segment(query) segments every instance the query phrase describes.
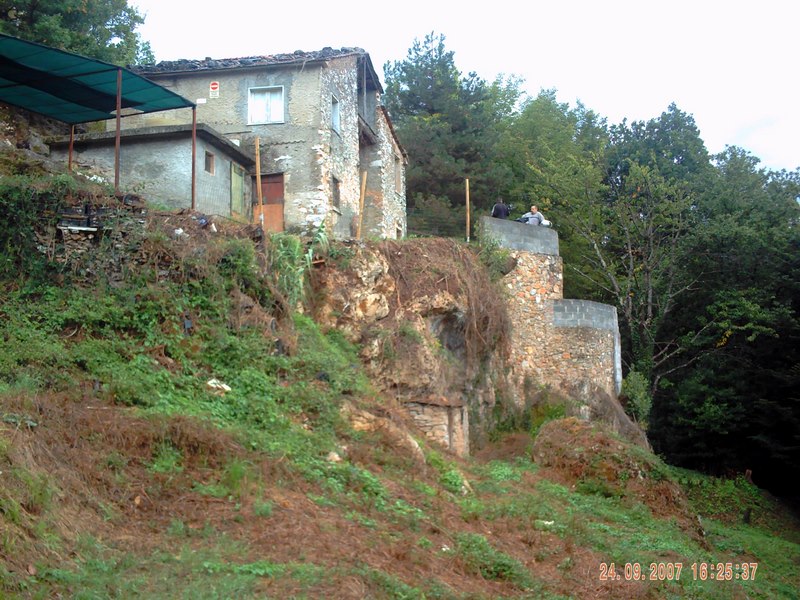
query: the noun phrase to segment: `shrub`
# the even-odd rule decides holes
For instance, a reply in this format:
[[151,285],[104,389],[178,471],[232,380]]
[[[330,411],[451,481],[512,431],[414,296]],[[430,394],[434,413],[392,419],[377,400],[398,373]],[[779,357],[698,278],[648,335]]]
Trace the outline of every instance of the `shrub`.
[[482,535],[470,533],[461,533],[456,536],[456,551],[463,559],[466,564],[467,568],[490,580],[505,580],[523,588],[529,588],[533,586],[533,581],[529,573],[519,561],[508,555],[494,548]]
[[638,422],[644,425],[646,425],[650,413],[652,402],[652,398],[649,388],[649,383],[644,375],[637,371],[631,371],[624,380],[622,384],[621,395],[627,398],[626,412]]

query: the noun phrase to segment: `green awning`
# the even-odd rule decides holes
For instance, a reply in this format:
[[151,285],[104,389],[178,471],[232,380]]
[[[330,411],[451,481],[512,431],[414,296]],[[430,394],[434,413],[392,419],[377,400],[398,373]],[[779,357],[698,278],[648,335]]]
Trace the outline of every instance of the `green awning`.
[[109,119],[116,115],[118,73],[121,73],[121,107],[145,113],[196,106],[191,101],[129,70],[112,64],[5,35],[0,33],[0,102],[26,109],[72,125],[79,123]]

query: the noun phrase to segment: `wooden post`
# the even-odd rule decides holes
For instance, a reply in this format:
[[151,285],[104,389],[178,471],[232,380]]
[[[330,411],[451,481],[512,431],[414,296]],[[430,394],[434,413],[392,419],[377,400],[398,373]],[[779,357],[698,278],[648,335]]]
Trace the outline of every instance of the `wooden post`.
[[256,170],[258,209],[258,216],[257,214],[258,222],[263,226],[264,222],[263,209],[263,195],[261,179],[260,156],[260,137],[255,137],[255,152]]
[[365,200],[366,187],[367,175],[366,169],[362,174],[362,178],[360,190],[359,207],[359,218],[358,222],[356,235],[356,239],[360,240],[362,231],[363,219]]
[[468,244],[470,241],[470,195],[469,180],[468,178],[465,180],[466,184],[466,240]]

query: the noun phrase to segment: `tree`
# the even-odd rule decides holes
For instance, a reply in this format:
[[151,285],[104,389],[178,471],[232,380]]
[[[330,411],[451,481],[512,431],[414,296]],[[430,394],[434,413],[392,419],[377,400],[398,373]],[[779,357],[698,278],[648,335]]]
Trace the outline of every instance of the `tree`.
[[[686,336],[699,335],[699,331],[673,331],[667,326],[679,299],[691,289],[692,279],[683,267],[685,243],[691,234],[697,195],[708,180],[711,168],[707,152],[692,118],[672,104],[659,118],[644,122],[624,123],[609,128],[607,137],[598,134],[596,119],[585,119],[584,136],[576,129],[573,144],[585,165],[593,165],[591,170],[584,168],[580,176],[566,174],[566,179],[572,181],[573,195],[568,204],[556,203],[556,209],[570,234],[583,242],[570,267],[619,308],[625,350],[623,356],[628,369],[644,375],[654,392],[665,369],[674,368],[673,359],[682,353]],[[598,154],[602,161],[602,186],[597,183]],[[607,144],[603,150],[598,147],[604,138]]]
[[[678,464],[715,471],[752,469],[756,480],[776,491],[800,474],[800,399],[797,394],[800,377],[800,235],[797,227],[800,217],[797,199],[800,192],[800,172],[770,172],[758,167],[759,159],[738,148],[730,147],[714,158],[714,175],[693,206],[695,218],[692,234],[686,241],[683,268],[695,282],[690,293],[680,299],[663,335],[684,336],[683,354],[669,364],[655,397],[651,438],[656,448]],[[689,339],[685,332],[701,332]]]
[[661,367],[680,350],[677,339],[661,337],[661,327],[675,308],[677,298],[688,290],[689,285],[681,268],[681,245],[688,232],[688,214],[692,198],[679,183],[668,181],[655,169],[633,162],[624,166],[628,174],[612,188],[608,198],[590,198],[575,207],[571,221],[573,231],[584,240],[586,252],[573,269],[600,288],[613,300],[619,310],[627,344],[626,361],[629,370],[639,372],[655,387],[659,381]]
[[657,169],[666,180],[680,181],[688,185],[690,190],[695,193],[704,188],[710,173],[711,166],[708,153],[692,116],[682,111],[673,103],[658,118],[630,123],[624,122],[610,128],[611,140],[608,157],[609,161],[609,179],[611,184],[623,174],[627,164],[636,163]]
[[500,78],[490,85],[474,73],[463,76],[455,66],[454,53],[446,49],[444,36],[430,33],[421,41],[415,40],[405,60],[384,64],[386,87],[384,101],[392,117],[398,135],[408,151],[407,189],[409,198],[409,207],[413,208],[417,198],[424,196],[446,197],[452,206],[464,205],[464,179],[470,179],[472,201],[475,206],[487,208],[493,204],[498,193],[503,193],[508,173],[502,162],[495,160],[498,144],[521,95],[518,78]]
[[144,22],[144,17],[124,0],[0,0],[0,31],[6,34],[120,65],[153,62],[153,56],[148,42],[142,42],[140,35],[134,30]]
[[608,191],[604,182],[605,172],[605,155],[608,139],[605,121],[581,104],[574,109],[556,100],[556,90],[542,90],[537,97],[525,103],[501,148],[502,156],[514,176],[510,197],[525,207],[537,203],[555,224],[560,238],[560,250],[565,266],[564,292],[566,297],[592,298],[603,301],[614,301],[596,282],[602,278],[593,265],[586,262],[582,257],[593,256],[586,227],[592,227],[589,212],[584,211],[583,216],[589,221],[583,221],[577,208],[597,206],[607,197]]

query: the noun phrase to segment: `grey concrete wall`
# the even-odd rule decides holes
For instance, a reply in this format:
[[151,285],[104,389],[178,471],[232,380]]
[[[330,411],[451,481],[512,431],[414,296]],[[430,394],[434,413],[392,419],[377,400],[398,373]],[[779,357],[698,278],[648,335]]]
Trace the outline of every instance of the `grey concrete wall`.
[[495,239],[502,247],[530,252],[536,254],[559,255],[558,236],[553,229],[546,227],[529,225],[511,220],[504,220],[485,216],[480,219],[481,237]]
[[557,328],[587,328],[597,330],[610,330],[612,337],[614,393],[619,394],[621,390],[622,378],[621,353],[621,344],[616,307],[587,300],[569,299],[561,299],[553,301],[553,326]]
[[554,300],[553,311],[553,323],[555,327],[588,327],[613,330],[617,329],[617,312],[614,306],[608,305],[586,300],[568,299]]
[[[120,188],[123,192],[136,193],[148,200],[172,208],[187,208],[191,206],[191,136],[170,137],[137,135],[130,139],[123,135],[120,148]],[[196,210],[207,214],[231,216],[231,158],[218,146],[211,143],[202,136],[198,136],[196,150]],[[92,173],[100,174],[110,183],[114,183],[114,141],[113,136],[85,141],[76,140],[72,159],[77,170],[85,169]],[[68,147],[63,143],[51,145],[51,156],[57,160],[68,161]],[[205,152],[213,154],[215,158],[214,175],[205,171]],[[244,201],[249,202],[250,191],[246,185]]]

